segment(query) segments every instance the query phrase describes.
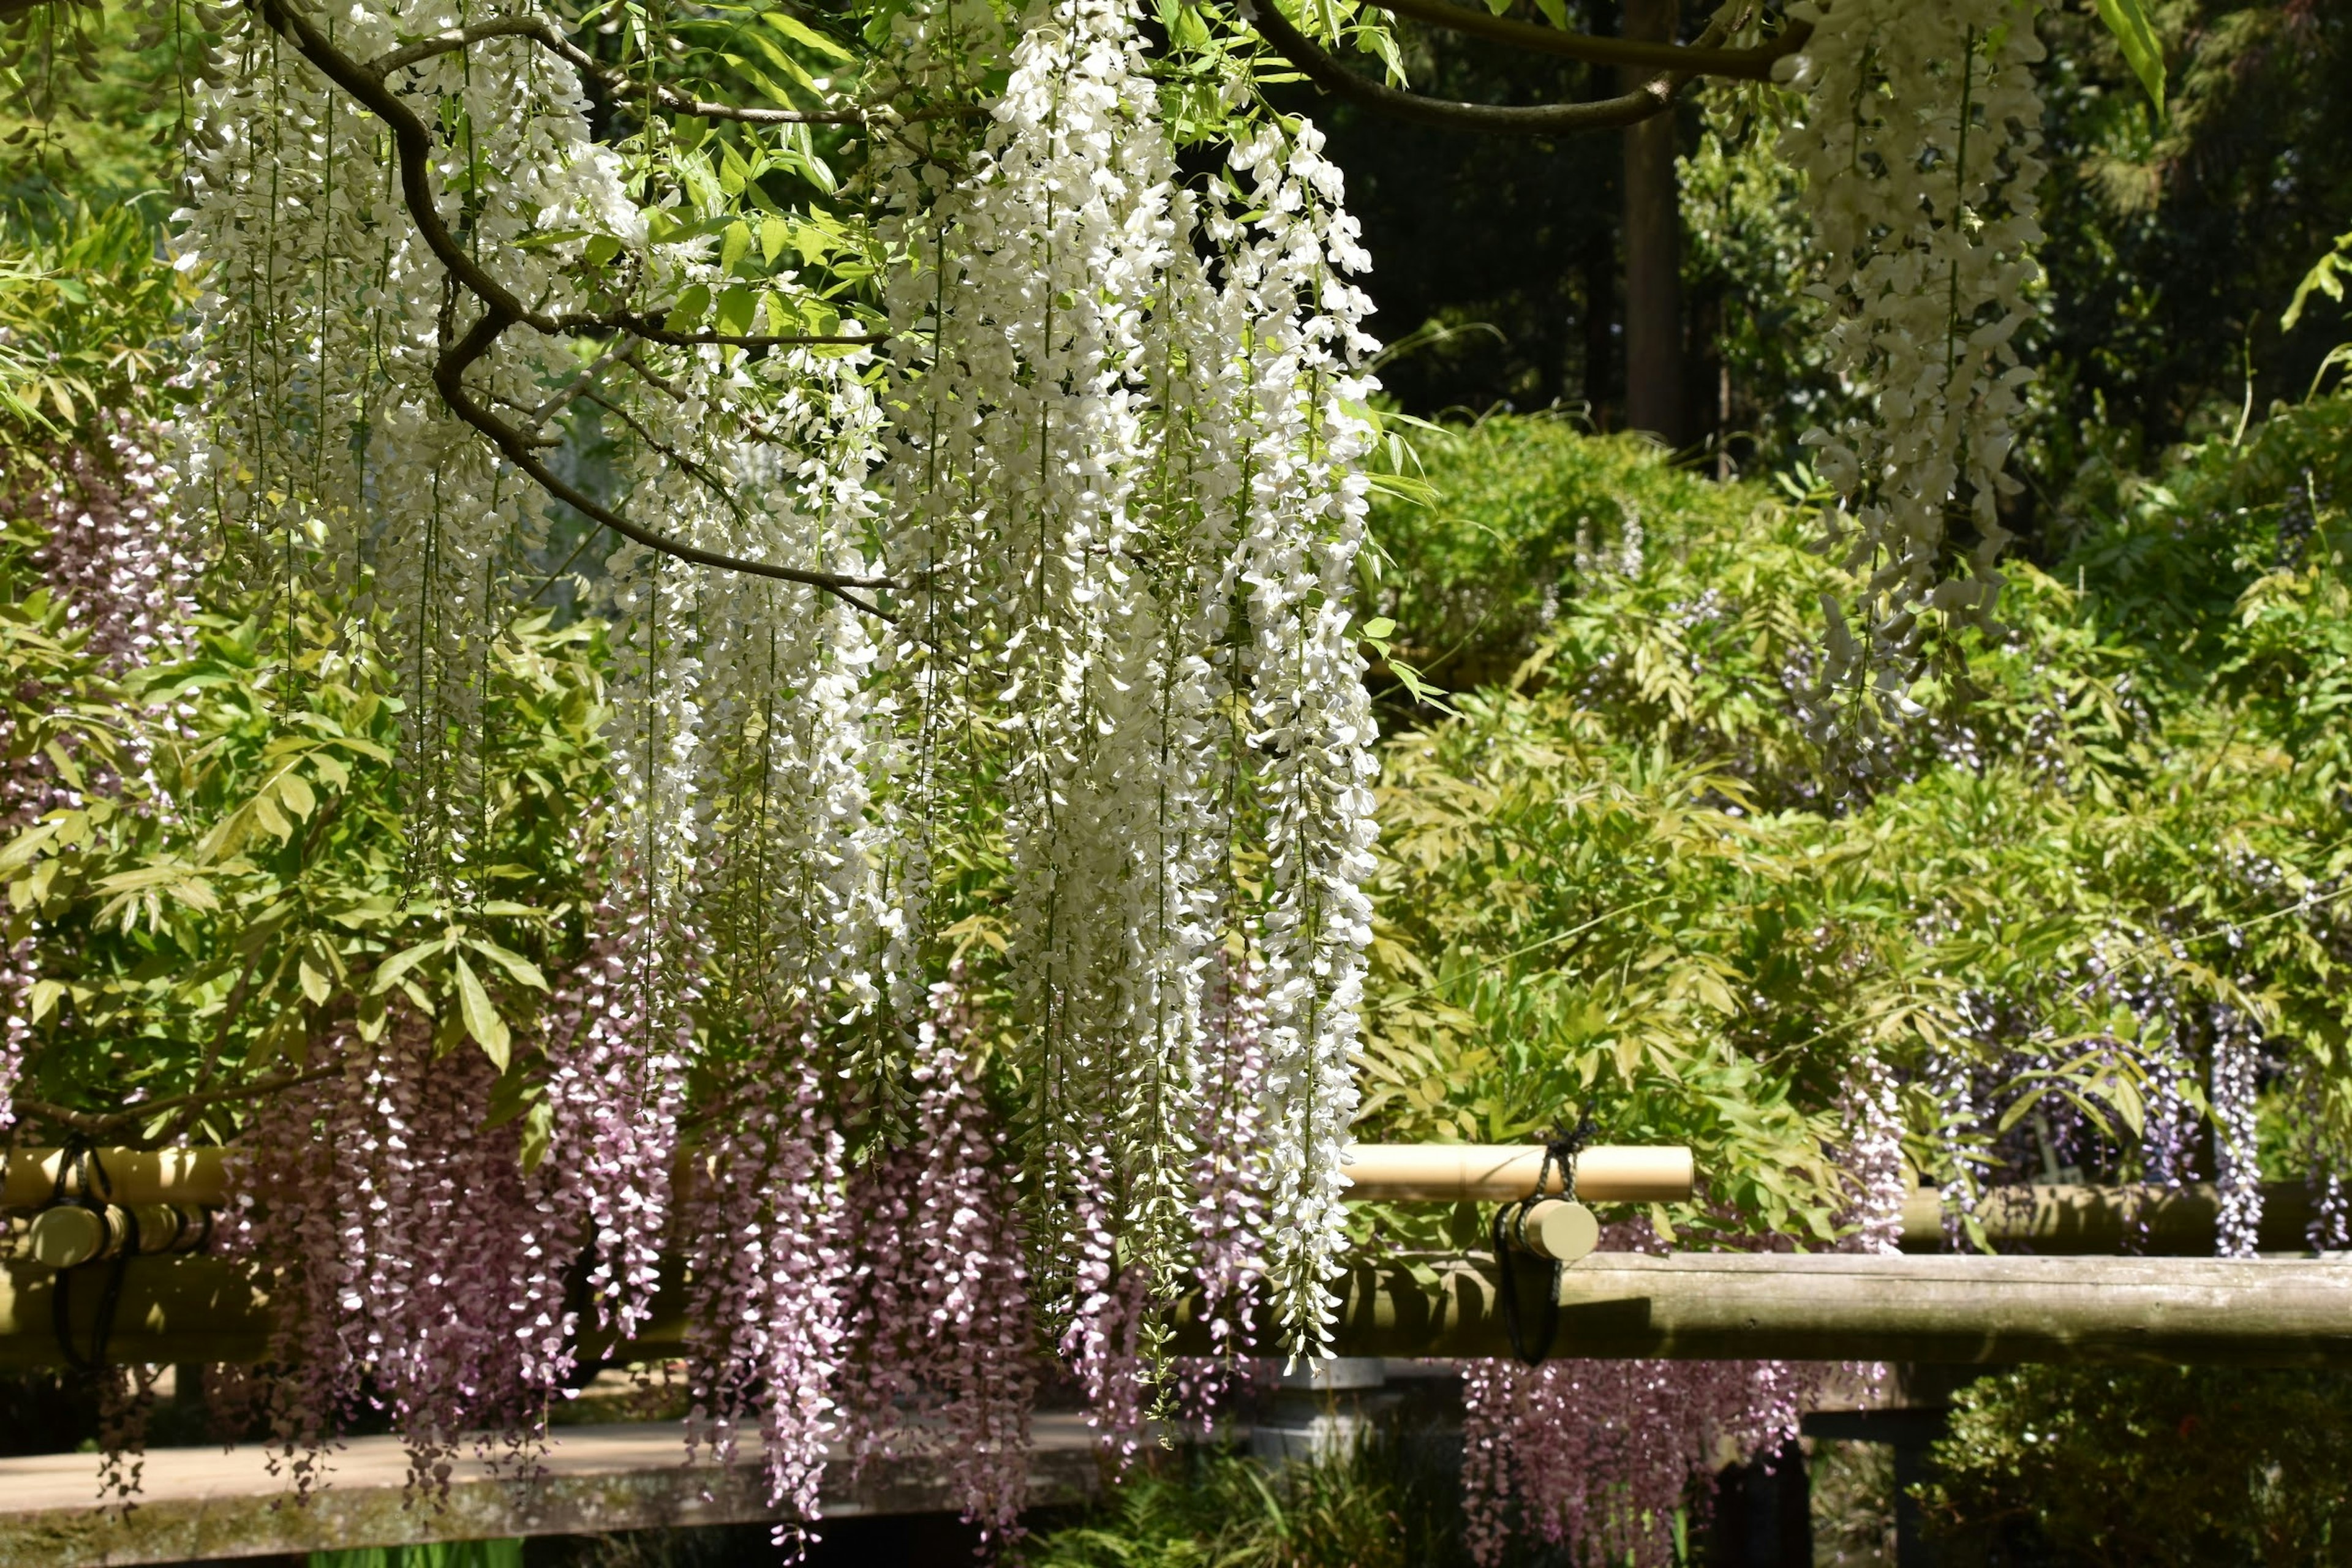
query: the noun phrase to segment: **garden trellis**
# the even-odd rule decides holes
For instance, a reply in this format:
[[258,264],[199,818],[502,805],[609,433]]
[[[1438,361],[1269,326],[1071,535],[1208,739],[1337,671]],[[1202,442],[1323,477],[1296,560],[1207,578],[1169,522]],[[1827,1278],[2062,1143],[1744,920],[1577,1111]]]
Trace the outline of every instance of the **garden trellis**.
[[[1276,59],[1378,108],[1468,128],[1559,133],[1659,114],[1698,76],[1789,83],[1787,153],[1811,174],[1841,367],[1879,394],[1878,417],[1819,437],[1830,541],[1857,584],[1831,626],[1820,729],[1867,732],[1904,702],[1924,621],[1989,618],[2032,230],[2034,7],[1846,0],[1778,19],[1727,5],[1690,47],[1630,45],[1413,5],[1396,12],[1662,74],[1621,100],[1527,110],[1433,103],[1338,63],[1333,17],[1183,5],[1147,18],[1118,0],[688,11],[256,3],[153,11],[184,37],[188,194],[173,245],[197,299],[178,421],[144,440],[152,514],[116,543],[184,593],[182,544],[259,607],[243,627],[148,627],[196,673],[141,689],[159,739],[127,733],[98,771],[29,746],[7,868],[29,921],[73,889],[120,938],[217,913],[221,968],[137,1085],[76,1069],[64,1100],[18,1093],[16,1116],[67,1133],[232,1142],[240,1194],[219,1238],[274,1268],[268,1411],[298,1448],[375,1398],[417,1447],[419,1476],[472,1428],[529,1436],[595,1337],[635,1335],[682,1250],[698,1441],[761,1421],[777,1500],[806,1508],[825,1443],[888,1444],[891,1408],[928,1401],[964,1440],[973,1513],[1004,1525],[1037,1340],[1057,1347],[1130,1445],[1197,1284],[1219,1352],[1329,1345],[1369,905],[1374,729],[1353,616],[1367,500],[1392,440],[1373,404],[1360,246],[1318,130],[1263,97]],[[173,746],[171,705],[230,678],[252,688],[245,791],[186,851],[126,863],[135,826],[187,816],[140,749]],[[37,923],[19,942],[8,1039],[20,1058],[96,1003],[44,971]],[[335,847],[369,814],[397,822],[398,853]],[[603,634],[543,608],[574,572]],[[1948,521],[1974,532],[1967,574],[1937,580]],[[10,5],[26,26],[72,30],[75,13]],[[1378,51],[1377,19],[1357,12],[1337,32]],[[606,637],[609,689],[582,650]]]

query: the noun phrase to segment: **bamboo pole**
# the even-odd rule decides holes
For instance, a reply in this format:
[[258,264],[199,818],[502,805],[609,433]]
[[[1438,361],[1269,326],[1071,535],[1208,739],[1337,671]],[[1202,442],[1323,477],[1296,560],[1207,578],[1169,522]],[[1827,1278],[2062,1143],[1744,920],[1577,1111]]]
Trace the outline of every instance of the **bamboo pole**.
[[[1346,1194],[1351,1200],[1416,1201],[1507,1201],[1530,1195],[1545,1156],[1541,1146],[1358,1144],[1351,1147],[1342,1169],[1352,1184]],[[1576,1157],[1577,1196],[1589,1203],[1686,1202],[1696,1182],[1693,1152],[1685,1146],[1600,1146],[1589,1147]],[[1557,1174],[1547,1184],[1547,1191],[1560,1191]]]
[[98,1208],[68,1204],[40,1210],[24,1224],[22,1253],[31,1260],[52,1268],[70,1268],[130,1252],[140,1256],[200,1252],[210,1237],[214,1210],[171,1204],[107,1205]]
[[[2325,1260],[1747,1254],[1636,1255],[1595,1253],[1560,1270],[1561,1326],[1553,1354],[1562,1358],[1869,1360],[1936,1363],[2103,1363],[2352,1368],[2352,1265]],[[1336,1354],[1481,1357],[1509,1353],[1492,1266],[1479,1258],[1444,1258],[1348,1270],[1336,1291]],[[120,1362],[257,1361],[268,1349],[268,1298],[242,1267],[224,1259],[139,1258],[124,1265],[124,1290],[107,1354]],[[31,1264],[0,1268],[0,1371],[63,1364],[51,1317],[53,1272]],[[677,1353],[683,1343],[682,1289],[667,1271],[655,1321],[631,1345],[583,1345],[588,1355],[651,1360]],[[70,1274],[69,1316],[75,1345],[87,1355],[107,1265]],[[1183,1354],[1210,1349],[1192,1301],[1180,1309],[1174,1349]],[[1522,1269],[1525,1321],[1533,1322],[1551,1270]],[[1259,1324],[1260,1346],[1280,1343],[1270,1324]]]
[[[220,1207],[227,1199],[227,1186],[221,1148],[206,1147],[141,1151],[110,1147],[93,1152],[97,1190],[88,1195],[126,1205],[166,1203],[200,1207]],[[81,1198],[79,1161],[66,1173],[63,1194],[59,1194],[60,1149],[26,1147],[9,1152],[0,1182],[0,1207],[32,1208],[50,1203],[54,1197]]]
[[[1976,1215],[1989,1240],[1998,1246],[2027,1247],[2044,1256],[2113,1253],[2128,1249],[2150,1256],[2212,1254],[2221,1206],[2219,1191],[2212,1184],[2112,1185],[2039,1184],[1994,1187],[1979,1197]],[[2311,1214],[2311,1193],[2303,1183],[2264,1183],[2257,1246],[2263,1251],[2303,1251]],[[1905,1205],[1900,1243],[1906,1252],[1933,1252],[1946,1247],[1942,1205],[1933,1188],[1915,1190]]]
[[[105,1347],[105,1358],[113,1363],[258,1362],[267,1352],[271,1320],[268,1295],[247,1267],[231,1260],[204,1258],[137,1258],[123,1264],[121,1290]],[[58,1339],[54,1313],[58,1272],[34,1263],[13,1262],[0,1266],[0,1371],[16,1372],[59,1367],[71,1361]],[[110,1265],[68,1273],[67,1325],[76,1353],[87,1358],[93,1349],[100,1303]]]
[[[1361,1144],[1351,1147],[1345,1171],[1352,1184],[1346,1196],[1357,1200],[1503,1201],[1530,1194],[1544,1154],[1541,1146]],[[106,1188],[97,1195],[122,1204],[168,1203],[218,1207],[228,1195],[220,1148],[152,1151],[97,1150],[95,1161]],[[1603,1146],[1587,1149],[1577,1157],[1578,1195],[1588,1202],[1635,1203],[1686,1201],[1696,1182],[1693,1157],[1687,1147]],[[10,1154],[0,1186],[0,1206],[27,1208],[47,1205],[57,1192],[60,1152],[53,1148],[26,1148]],[[65,1196],[80,1196],[70,1171]],[[1549,1190],[1560,1190],[1556,1175]]]

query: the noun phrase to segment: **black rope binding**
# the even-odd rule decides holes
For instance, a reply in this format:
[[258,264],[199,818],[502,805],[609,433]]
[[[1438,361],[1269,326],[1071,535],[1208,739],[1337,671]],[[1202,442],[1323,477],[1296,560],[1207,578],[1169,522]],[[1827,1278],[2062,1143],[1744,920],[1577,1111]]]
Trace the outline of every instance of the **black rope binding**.
[[1575,1160],[1598,1131],[1597,1123],[1581,1112],[1572,1129],[1561,1122],[1547,1143],[1532,1194],[1497,1206],[1491,1223],[1490,1237],[1498,1275],[1498,1297],[1512,1353],[1522,1363],[1532,1368],[1545,1363],[1557,1334],[1559,1316],[1559,1298],[1566,1264],[1554,1259],[1541,1321],[1540,1336],[1530,1352],[1519,1310],[1515,1251],[1526,1245],[1526,1223],[1530,1209],[1547,1195],[1545,1190],[1554,1167],[1559,1171],[1565,1199],[1575,1202]]
[[[140,1238],[137,1214],[127,1205],[122,1208],[122,1233],[98,1302],[89,1353],[85,1355],[74,1342],[69,1314],[70,1279],[89,1263],[58,1270],[51,1284],[53,1329],[67,1365],[77,1371],[94,1371],[107,1365],[106,1352],[131,1258],[139,1250]],[[113,1184],[97,1156],[96,1143],[88,1135],[76,1133],[61,1147],[52,1205],[70,1203],[95,1213],[102,1228],[101,1254],[113,1240],[113,1222],[109,1211]]]

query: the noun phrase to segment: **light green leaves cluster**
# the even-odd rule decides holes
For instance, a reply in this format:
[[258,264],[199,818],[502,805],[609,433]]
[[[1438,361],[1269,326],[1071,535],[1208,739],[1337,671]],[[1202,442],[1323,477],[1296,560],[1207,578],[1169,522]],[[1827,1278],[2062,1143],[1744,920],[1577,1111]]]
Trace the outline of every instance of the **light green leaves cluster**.
[[[151,760],[110,797],[45,816],[0,849],[14,936],[32,935],[41,954],[29,1091],[82,1109],[111,1110],[134,1089],[146,1099],[227,1088],[310,1068],[316,1042],[339,1027],[374,1038],[395,1002],[434,1019],[441,1049],[480,1048],[505,1073],[537,1030],[551,969],[577,957],[589,889],[580,856],[603,791],[598,733],[603,715],[596,642],[590,627],[556,628],[543,616],[514,626],[488,681],[499,748],[482,805],[489,856],[446,894],[420,876],[405,828],[389,674],[326,605],[311,601],[266,621],[205,616],[192,658],[113,683],[71,662],[72,647],[19,618],[0,624],[0,668],[17,678],[42,668],[69,696],[120,715],[117,733],[97,729],[80,744],[79,766],[115,770],[134,733]],[[234,1129],[234,1107],[221,1101],[205,1112],[216,1135]]]
[[[2345,442],[2352,405],[2335,399],[2202,452],[2048,574],[2020,567],[2003,633],[1944,647],[1913,693],[1927,713],[1858,776],[1827,772],[1801,724],[1813,600],[1829,570],[1805,548],[1805,520],[1759,490],[1694,480],[1636,443],[1583,437],[1563,423],[1507,419],[1422,443],[1439,505],[1378,512],[1399,643],[1518,679],[1456,700],[1461,717],[1391,739],[1385,761],[1379,932],[1365,1048],[1367,1139],[1519,1142],[1588,1104],[1611,1139],[1690,1142],[1709,1181],[1707,1210],[1660,1215],[1669,1225],[1828,1237],[1845,1191],[1832,1163],[1839,1095],[1865,1052],[1903,1070],[1908,1153],[1920,1171],[1948,1180],[1956,1156],[2070,1110],[2105,1131],[2127,1173],[2144,1117],[2140,1061],[2179,1021],[2126,999],[2161,993],[2178,1013],[2221,1002],[2256,1018],[2291,1077],[2264,1109],[2273,1159],[2300,1163],[2294,1140],[2352,1150],[2344,881],[2352,854],[2336,799],[2352,764],[2352,597],[2329,494],[2352,494]],[[1981,1118],[1958,1127],[1924,1085],[1939,1060],[1990,1075]],[[2294,1101],[2306,1083],[2317,1089],[2317,1122]]]

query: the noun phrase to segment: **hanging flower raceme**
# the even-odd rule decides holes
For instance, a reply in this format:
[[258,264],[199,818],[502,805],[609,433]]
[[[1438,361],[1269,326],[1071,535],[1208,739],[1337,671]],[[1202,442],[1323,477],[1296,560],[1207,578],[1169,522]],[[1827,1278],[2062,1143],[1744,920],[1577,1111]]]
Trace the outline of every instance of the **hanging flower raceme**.
[[[1149,1409],[1167,1308],[1202,1278],[1229,1363],[1265,1303],[1306,1349],[1326,1338],[1368,907],[1372,729],[1349,608],[1366,505],[1365,259],[1314,127],[1248,114],[1243,77],[1221,89],[1248,132],[1211,178],[1184,174],[1134,7],[1118,0],[1047,0],[1017,19],[945,2],[897,16],[866,174],[873,226],[845,203],[809,249],[738,163],[767,130],[696,153],[658,115],[604,147],[592,134],[582,55],[555,47],[520,0],[450,20],[414,0],[359,0],[331,12],[241,11],[202,100],[179,259],[204,285],[181,496],[210,512],[235,586],[329,588],[397,675],[404,814],[418,909],[513,908],[490,844],[502,709],[488,698],[521,616],[579,560],[614,671],[600,801],[572,851],[611,884],[546,914],[551,933],[586,913],[585,956],[544,978],[519,956],[514,996],[405,988],[390,1032],[332,1044],[341,1074],[257,1115],[243,1244],[284,1268],[303,1380],[280,1397],[283,1435],[299,1451],[371,1398],[388,1400],[430,1483],[467,1422],[527,1429],[572,1371],[581,1334],[625,1336],[647,1324],[665,1263],[684,1265],[697,1439],[724,1452],[756,1421],[774,1501],[811,1520],[828,1441],[870,1455],[944,1434],[961,1457],[968,1513],[1002,1532],[1018,1506],[1031,1351],[1062,1347],[1123,1443]],[[980,1049],[961,1000],[933,994],[954,921],[1003,933],[1004,1058]],[[861,288],[877,333],[831,331]],[[1026,1097],[1002,1126],[983,1112],[1004,1083]],[[440,1266],[463,1237],[495,1263]]]
[[[20,667],[0,717],[0,828],[13,835],[54,811],[97,798],[129,799],[141,810],[163,809],[150,768],[154,732],[172,722],[161,710],[100,738],[88,716],[72,714],[54,679],[72,664],[110,680],[180,656],[188,646],[194,570],[179,518],[169,502],[170,474],[155,455],[159,433],[101,416],[93,447],[66,448],[49,463],[0,474],[0,509],[34,524],[26,563],[49,595],[47,637],[62,663],[43,676]],[[0,1127],[13,1123],[13,1100],[33,1033],[31,992],[42,976],[29,910],[18,910],[0,940]],[[99,755],[89,743],[100,738],[116,743]]]
[[415,1485],[443,1488],[463,1434],[501,1434],[526,1457],[542,1434],[547,1406],[572,1382],[583,1332],[625,1336],[646,1321],[656,1287],[656,1259],[669,1227],[683,1041],[644,1011],[652,984],[645,925],[606,901],[582,964],[557,978],[541,1047],[551,1065],[544,1103],[518,1116],[492,1103],[499,1073],[481,1051],[437,1044],[431,1021],[399,1005],[373,1040],[345,1027],[313,1049],[332,1075],[299,1084],[267,1103],[235,1150],[236,1207],[223,1228],[228,1247],[271,1268],[293,1310],[278,1319],[272,1361],[292,1371],[275,1384],[250,1386],[302,1491],[323,1477],[323,1454],[344,1422],[372,1405],[385,1409],[411,1453]]
[[846,1200],[857,1229],[849,1322],[851,1355],[843,1378],[852,1450],[857,1460],[905,1452],[937,1452],[949,1459],[964,1518],[1000,1541],[1013,1534],[1027,1493],[1029,1422],[1035,1379],[1034,1338],[1020,1234],[1000,1131],[979,1084],[971,1014],[951,982],[932,990],[933,1013],[919,1035],[913,1138],[852,1180]]
[[[1790,10],[1813,26],[1803,50],[1776,68],[1806,96],[1801,121],[1782,137],[1781,154],[1804,174],[1823,275],[1814,289],[1831,305],[1828,363],[1874,398],[1875,416],[1806,434],[1820,475],[1840,500],[1825,515],[1824,548],[1854,574],[1858,587],[1849,605],[1831,605],[1826,692],[1851,691],[1860,723],[1882,703],[1898,710],[1914,673],[1922,610],[1988,625],[2002,582],[1994,563],[2009,535],[1998,518],[1999,499],[2017,487],[2004,470],[2031,372],[2018,363],[2017,333],[2032,314],[2041,110],[2031,68],[2043,54],[2035,32],[2040,0],[1976,0],[1922,7],[1901,0],[1832,0]],[[1943,575],[1946,550],[1965,550],[1966,575]]]
[[[1340,275],[1363,262],[1313,128],[1267,132],[1233,151],[1229,184],[1181,184],[1132,12],[1114,0],[1069,0],[1030,17],[987,129],[930,124],[888,175],[891,244],[916,259],[891,288],[899,415],[892,459],[894,574],[907,580],[914,754],[946,759],[994,734],[980,770],[1001,795],[1013,871],[1010,959],[1035,1085],[1025,1175],[1037,1215],[1093,1215],[1152,1300],[1168,1300],[1194,1260],[1190,1138],[1203,1083],[1245,1081],[1265,1108],[1262,1167],[1282,1312],[1310,1341],[1322,1333],[1322,1287],[1340,1241],[1337,1162],[1355,1099],[1347,1064],[1366,936],[1371,726],[1345,607],[1364,507],[1361,354],[1364,299]],[[1201,1017],[1209,955],[1227,939],[1258,956],[1265,1006],[1264,1063],[1231,1058]],[[1036,1278],[1049,1310],[1076,1310],[1101,1294],[1092,1227],[1032,1224]],[[940,75],[976,47],[941,18],[919,59]],[[1234,860],[1264,854],[1264,894],[1243,896]],[[937,816],[939,795],[908,808]]]
[[[1661,1568],[1675,1561],[1675,1517],[1691,1483],[1712,1475],[1727,1447],[1742,1461],[1777,1452],[1796,1436],[1800,1415],[1823,1369],[1778,1362],[1554,1361],[1534,1367],[1497,1358],[1464,1363],[1464,1480],[1467,1543],[1479,1564],[1498,1563],[1515,1533],[1569,1549],[1575,1558]],[[1662,1250],[1646,1226],[1612,1226],[1602,1240],[1609,1250]]]
[[1465,1485],[1471,1552],[1481,1565],[1499,1563],[1514,1533],[1571,1548],[1580,1559],[1661,1567],[1675,1563],[1674,1520],[1691,1483],[1713,1475],[1727,1445],[1741,1462],[1777,1452],[1793,1436],[1811,1383],[1804,1367],[1775,1362],[1570,1361],[1533,1368],[1499,1360],[1465,1363]]
[[632,879],[591,911],[596,933],[585,960],[556,988],[548,1004],[546,1146],[529,1187],[537,1226],[531,1241],[542,1268],[527,1280],[526,1310],[537,1377],[551,1385],[570,1371],[572,1315],[565,1308],[566,1243],[584,1238],[590,1261],[585,1281],[596,1327],[625,1341],[648,1321],[658,1285],[660,1253],[668,1237],[685,1062],[692,1044],[687,1006],[697,994],[661,971],[668,953]]
[[569,1363],[525,1376],[531,1352],[522,1305],[532,1278],[559,1277],[564,1264],[531,1244],[532,1217],[513,1127],[485,1128],[493,1069],[478,1051],[436,1055],[430,1023],[404,1011],[393,1016],[377,1043],[341,1032],[324,1047],[341,1074],[285,1096],[257,1119],[239,1152],[239,1205],[226,1232],[232,1247],[272,1265],[294,1310],[278,1318],[274,1359],[299,1373],[267,1394],[275,1432],[303,1490],[320,1478],[320,1455],[343,1422],[371,1403],[385,1408],[410,1451],[413,1487],[446,1489],[454,1452],[467,1434],[493,1430],[526,1441],[538,1433],[547,1395]]
[[1844,1134],[1842,1163],[1854,1188],[1851,1209],[1841,1218],[1851,1230],[1843,1247],[1856,1252],[1892,1254],[1899,1250],[1904,1208],[1912,1181],[1903,1148],[1897,1079],[1895,1072],[1874,1053],[1862,1058],[1839,1106]]
[[822,1104],[805,1037],[780,1030],[774,1064],[762,1063],[747,1086],[739,1116],[699,1151],[692,1164],[681,1229],[688,1239],[683,1260],[690,1277],[688,1362],[689,1444],[709,1446],[722,1464],[732,1456],[747,1419],[760,1429],[770,1503],[787,1510],[776,1531],[781,1542],[800,1535],[817,1514],[825,1446],[841,1429],[835,1395],[844,1352],[847,1248],[838,1197],[845,1149]]
[[2216,1256],[2247,1258],[2256,1257],[2263,1203],[2257,1138],[2257,1099],[2261,1037],[2256,1023],[2241,1008],[2217,1004],[2210,1008],[2211,1036],[2209,1092],[2214,1130],[2215,1182],[2220,1203],[2215,1247]]

